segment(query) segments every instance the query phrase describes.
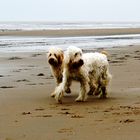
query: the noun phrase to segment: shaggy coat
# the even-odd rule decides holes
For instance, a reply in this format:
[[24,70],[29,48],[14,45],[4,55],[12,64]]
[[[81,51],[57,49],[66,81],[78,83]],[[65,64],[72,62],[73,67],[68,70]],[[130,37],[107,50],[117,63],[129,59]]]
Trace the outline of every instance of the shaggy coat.
[[[79,48],[72,46],[67,49],[67,50],[64,57],[64,65],[63,78],[62,83],[60,83],[58,87],[57,86],[54,93],[55,95],[55,99],[59,102],[61,102],[61,99],[66,88],[70,84],[72,80],[76,80],[80,82],[81,87],[80,88],[79,96],[76,99],[76,101],[84,101],[87,99],[87,95],[90,94],[96,93],[97,94],[101,94],[101,97],[105,98],[107,94],[106,88],[111,78],[111,74],[109,72],[109,66],[108,62],[107,57],[105,54],[99,53],[88,53],[82,54],[82,50]],[[88,86],[90,90],[88,91]]]
[[[63,74],[64,60],[63,62],[64,58],[64,53],[61,48],[54,47],[50,47],[52,48],[49,48],[49,50],[47,54],[47,57],[49,65],[50,65],[51,71],[54,77],[55,77],[57,87],[62,81],[62,76],[63,78],[62,72]],[[67,93],[70,93],[70,89],[68,87],[66,90]],[[53,97],[54,97],[54,92],[50,95]]]

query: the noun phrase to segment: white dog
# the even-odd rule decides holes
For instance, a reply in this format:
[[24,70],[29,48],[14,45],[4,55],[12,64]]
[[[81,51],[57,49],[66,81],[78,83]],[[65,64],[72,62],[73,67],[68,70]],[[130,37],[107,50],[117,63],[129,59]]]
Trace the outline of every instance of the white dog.
[[106,87],[108,84],[111,78],[111,74],[109,74],[109,66],[108,61],[106,55],[105,55],[101,53],[88,53],[82,54],[82,50],[79,48],[72,46],[70,46],[67,50],[64,56],[64,63],[63,78],[62,83],[60,83],[58,87],[57,86],[54,93],[55,95],[55,99],[59,102],[61,102],[61,99],[65,90],[69,84],[72,80],[76,80],[80,82],[81,86],[80,92],[78,98],[77,96],[76,101],[85,101],[87,98],[88,90],[88,86],[90,86],[90,89],[89,94],[96,92],[96,93],[102,91],[102,97],[106,97],[107,94]]
[[[49,50],[47,54],[48,62],[50,66],[52,73],[55,78],[57,86],[62,82],[62,76],[64,64],[64,53],[61,48],[54,47],[50,47],[52,48],[49,48]],[[69,85],[65,91],[65,92],[69,93],[71,92],[69,86],[71,85]],[[54,97],[54,92],[50,95],[53,97]]]

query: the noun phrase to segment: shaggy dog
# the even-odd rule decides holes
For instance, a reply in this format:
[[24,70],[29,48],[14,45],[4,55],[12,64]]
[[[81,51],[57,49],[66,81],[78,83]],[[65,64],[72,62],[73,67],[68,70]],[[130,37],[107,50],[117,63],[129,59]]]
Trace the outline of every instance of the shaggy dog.
[[[69,84],[72,80],[76,80],[80,82],[81,87],[80,90],[79,95],[76,99],[76,101],[85,101],[87,98],[87,94],[93,94],[93,92],[97,94],[101,94],[99,93],[102,92],[101,97],[105,98],[107,94],[106,88],[111,78],[111,74],[109,72],[109,66],[108,62],[107,57],[105,54],[99,53],[88,53],[82,54],[82,50],[79,48],[72,46],[70,46],[67,50],[64,57],[64,63],[63,78],[62,83],[60,83],[58,87],[57,86],[54,93],[55,95],[55,99],[59,102],[61,102],[61,99],[65,90]],[[90,88],[89,92],[87,92],[88,90],[88,85]]]
[[[57,86],[62,82],[62,76],[64,64],[63,62],[64,58],[64,53],[61,48],[54,47],[50,47],[52,48],[49,48],[49,50],[47,54],[48,62],[50,66],[52,73],[55,78]],[[65,92],[69,93],[71,92],[69,86],[68,86],[65,91]],[[54,97],[54,92],[50,95],[53,97]]]

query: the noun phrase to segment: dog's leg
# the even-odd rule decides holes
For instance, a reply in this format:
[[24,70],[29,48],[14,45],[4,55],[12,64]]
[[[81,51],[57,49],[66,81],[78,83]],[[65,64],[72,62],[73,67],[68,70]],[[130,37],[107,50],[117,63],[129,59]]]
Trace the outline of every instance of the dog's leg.
[[103,87],[101,87],[102,93],[100,96],[101,99],[103,99],[107,98],[107,91],[105,86]]
[[96,89],[95,88],[94,95],[97,96],[101,94],[101,87],[100,83]]
[[[58,75],[60,76],[55,76],[56,80],[57,88],[59,86],[59,85],[62,81],[62,75]],[[51,97],[55,97],[55,93],[56,95],[55,91],[58,89],[56,88],[51,94]]]
[[62,99],[64,92],[64,87],[62,82],[60,85],[56,87],[54,92],[55,94],[55,98],[58,103],[62,103]]
[[69,78],[69,81],[68,79],[65,87],[65,92],[69,94],[70,92],[71,94],[71,88],[70,90],[71,82],[72,82]]
[[108,84],[109,81],[108,80],[107,69],[105,69],[101,75],[99,79],[101,81],[99,82],[100,84],[101,93],[100,98],[107,98],[107,88],[106,88]]
[[51,97],[55,97],[55,91],[51,93]]
[[97,81],[99,82],[97,82],[98,84],[94,92],[95,97],[96,96],[100,95],[102,90],[101,89],[102,84],[100,80],[101,80],[100,75]]
[[97,89],[97,85],[95,81],[95,79],[94,81],[91,77],[89,84],[90,90],[89,89],[88,95],[93,95],[94,91]]
[[77,102],[81,102],[86,101],[87,97],[87,96],[88,82],[85,80],[84,80],[80,82],[81,86],[79,95],[76,99],[75,101]]
[[64,69],[63,76],[62,84],[61,82],[57,88],[56,86],[55,94],[55,98],[57,102],[62,103],[62,98],[67,85],[68,85],[68,81],[69,77],[67,73],[67,71],[68,70]]

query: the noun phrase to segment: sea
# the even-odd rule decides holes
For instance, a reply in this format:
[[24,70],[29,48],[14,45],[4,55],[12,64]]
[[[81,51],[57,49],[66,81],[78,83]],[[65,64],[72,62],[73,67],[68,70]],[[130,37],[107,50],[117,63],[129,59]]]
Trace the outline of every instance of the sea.
[[[79,47],[83,49],[91,49],[104,48],[111,47],[109,48],[116,47],[129,45],[131,46],[140,44],[140,34],[131,34],[126,35],[121,35],[101,36],[91,36],[63,37],[54,37],[26,36],[0,36],[0,52],[29,52],[47,52],[49,47],[53,46],[60,47],[64,50],[69,46],[75,46]],[[138,22],[122,22],[124,23],[118,22],[119,23],[113,22],[0,22],[0,31],[12,31],[16,30],[20,31],[25,30],[49,30],[76,29],[104,29],[123,28],[140,28],[140,23]]]

